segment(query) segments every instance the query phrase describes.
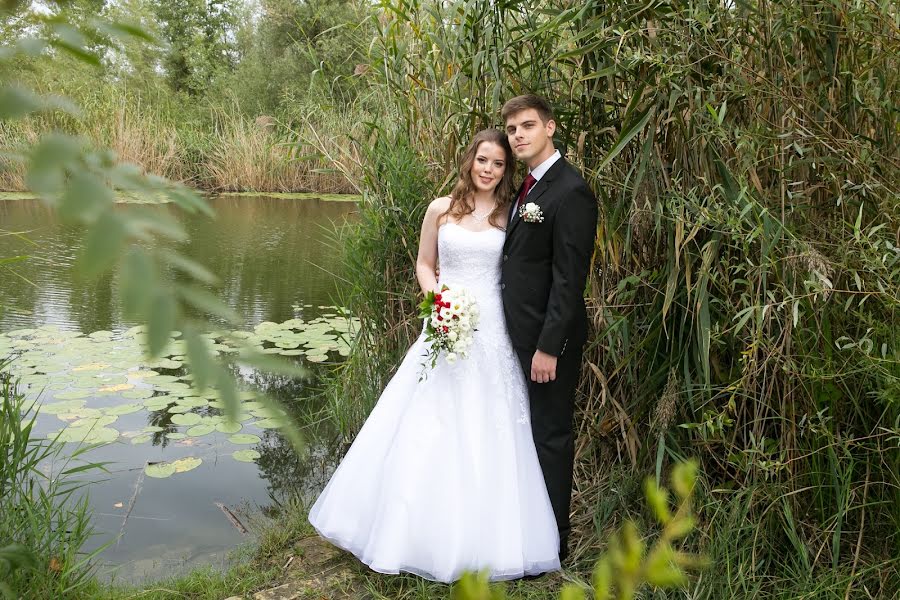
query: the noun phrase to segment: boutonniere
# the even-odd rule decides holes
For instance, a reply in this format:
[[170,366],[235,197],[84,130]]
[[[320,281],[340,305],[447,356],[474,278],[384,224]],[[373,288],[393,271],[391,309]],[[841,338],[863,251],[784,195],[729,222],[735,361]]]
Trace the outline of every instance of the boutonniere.
[[543,213],[541,210],[540,206],[533,202],[529,202],[519,207],[518,214],[520,218],[529,223],[538,223],[543,222],[544,218]]

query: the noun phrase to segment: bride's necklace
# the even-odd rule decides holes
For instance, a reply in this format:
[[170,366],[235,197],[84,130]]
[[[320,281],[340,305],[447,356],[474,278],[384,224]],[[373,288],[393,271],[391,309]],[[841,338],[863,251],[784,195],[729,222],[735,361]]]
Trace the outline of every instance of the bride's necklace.
[[479,223],[483,223],[486,218],[495,210],[496,204],[495,205],[483,213],[478,213],[473,206],[473,211],[469,214]]

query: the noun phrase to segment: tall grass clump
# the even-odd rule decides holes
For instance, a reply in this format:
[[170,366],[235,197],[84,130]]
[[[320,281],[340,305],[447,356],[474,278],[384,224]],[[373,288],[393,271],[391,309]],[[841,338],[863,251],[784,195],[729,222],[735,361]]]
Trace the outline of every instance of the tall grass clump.
[[[43,135],[56,130],[84,137],[94,146],[108,148],[121,161],[136,165],[145,173],[157,175],[207,191],[234,191],[351,193],[357,189],[348,174],[333,169],[326,154],[308,151],[309,145],[296,142],[294,132],[322,140],[338,140],[337,131],[345,127],[345,121],[323,114],[313,102],[294,104],[281,115],[247,115],[238,104],[220,98],[196,99],[155,85],[144,89],[131,89],[119,81],[105,79],[102,72],[92,71],[92,76],[83,73],[60,81],[40,73],[22,79],[46,96],[65,96],[80,105],[78,116],[59,111],[49,111],[17,120],[0,122],[0,145],[27,153]],[[0,157],[0,191],[27,191],[24,164]],[[362,121],[361,115],[348,108],[341,116],[351,120]]]
[[602,3],[397,0],[383,4],[371,49],[369,83],[385,101],[375,129],[357,140],[365,197],[362,220],[346,241],[350,305],[366,330],[333,394],[355,410],[342,412],[349,434],[360,425],[376,392],[419,328],[413,320],[415,245],[422,212],[430,199],[448,190],[458,154],[474,131],[497,122],[502,101],[526,91],[546,95],[557,109],[557,145],[582,169],[602,205],[587,299],[593,323],[579,391],[574,560],[596,557],[607,532],[629,515],[641,489],[633,474],[649,468],[658,474],[677,458],[699,455],[706,483],[697,519],[719,576],[701,578],[692,598],[891,597],[900,592],[900,335],[897,325],[900,282],[900,168],[897,113],[900,46],[897,6],[887,2],[809,1]]
[[90,447],[84,447],[67,454],[61,441],[39,437],[33,433],[36,416],[0,364],[0,397],[2,404],[0,415],[0,547],[18,548],[18,555],[31,558],[2,574],[2,581],[13,593],[12,597],[36,599],[78,597],[80,589],[93,584],[90,559],[97,553],[81,554],[81,548],[91,535],[90,516],[87,499],[80,491],[85,482],[79,477],[101,468],[100,464],[83,462],[83,455]]

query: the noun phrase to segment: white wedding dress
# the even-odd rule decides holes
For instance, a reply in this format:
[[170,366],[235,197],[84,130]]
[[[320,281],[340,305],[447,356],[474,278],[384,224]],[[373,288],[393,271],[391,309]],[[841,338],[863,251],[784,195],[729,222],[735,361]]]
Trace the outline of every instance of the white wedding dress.
[[438,240],[441,284],[467,288],[475,295],[481,315],[468,358],[449,365],[442,357],[421,381],[426,344],[423,335],[414,343],[329,482],[309,513],[309,521],[324,538],[354,554],[372,569],[384,573],[408,572],[443,583],[457,580],[465,570],[489,570],[492,580],[511,579],[559,569],[557,528],[533,442],[525,380],[506,331],[499,282],[504,232],[497,229],[475,232],[450,222],[439,227]]

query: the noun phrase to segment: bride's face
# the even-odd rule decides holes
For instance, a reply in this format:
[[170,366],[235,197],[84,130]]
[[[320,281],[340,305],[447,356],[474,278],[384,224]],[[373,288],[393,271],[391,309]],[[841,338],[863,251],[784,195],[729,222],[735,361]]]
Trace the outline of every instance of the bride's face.
[[505,153],[502,147],[492,142],[485,141],[478,146],[471,169],[471,178],[477,191],[486,192],[492,192],[500,182],[504,174],[506,166]]

